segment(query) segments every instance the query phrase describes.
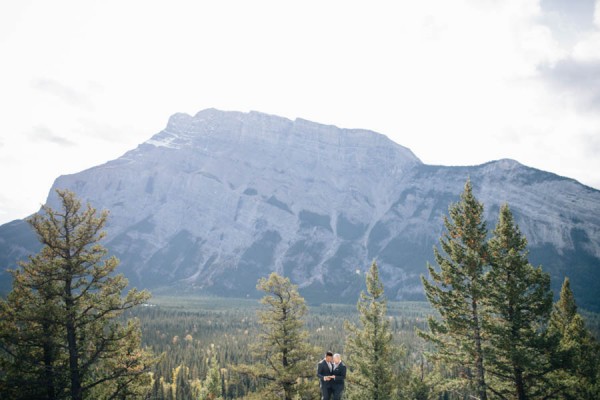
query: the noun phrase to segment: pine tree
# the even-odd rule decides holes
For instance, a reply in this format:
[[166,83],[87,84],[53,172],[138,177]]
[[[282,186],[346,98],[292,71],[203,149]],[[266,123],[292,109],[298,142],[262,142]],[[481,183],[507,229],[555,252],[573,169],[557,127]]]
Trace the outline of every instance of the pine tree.
[[561,335],[566,332],[573,319],[578,313],[575,298],[570,286],[570,281],[568,277],[565,277],[561,289],[558,301],[553,305],[549,327],[550,331]]
[[32,372],[23,376],[24,381],[16,382],[19,388],[40,389],[45,387],[46,393],[35,397],[42,399],[66,398],[76,400],[95,398],[134,398],[142,393],[149,382],[148,370],[155,361],[141,348],[139,323],[132,321],[124,324],[117,319],[125,311],[140,304],[148,299],[149,293],[131,289],[125,297],[120,297],[128,282],[122,275],[113,274],[119,262],[113,257],[107,258],[107,251],[100,243],[104,236],[102,230],[109,214],[103,211],[98,217],[96,210],[89,205],[85,208],[72,192],[58,190],[57,194],[62,208],[58,212],[47,206],[28,220],[44,247],[13,273],[13,289],[5,301],[0,302],[1,319],[0,332],[3,365],[9,365],[8,380],[14,378],[13,372],[29,366]]
[[399,349],[392,343],[393,339],[387,314],[387,304],[384,294],[384,288],[379,276],[377,264],[373,262],[366,276],[367,291],[361,293],[357,306],[360,320],[360,326],[355,326],[346,321],[345,328],[348,332],[344,351],[348,354],[348,364],[351,371],[348,376],[349,385],[348,390],[348,398],[355,399],[388,400],[393,398],[395,378],[391,367],[397,362],[400,354]]
[[164,390],[163,385],[161,379],[154,376],[150,398],[152,400],[165,400]]
[[22,270],[11,271],[13,278],[13,289],[8,295],[6,301],[0,301],[0,371],[6,372],[0,387],[0,398],[25,399],[33,398],[46,399],[60,399],[66,396],[65,389],[68,380],[66,358],[60,351],[60,330],[56,323],[60,310],[55,301],[58,286],[44,275],[39,273],[49,264],[42,254],[30,259],[30,263],[22,263]]
[[459,202],[450,206],[449,211],[450,218],[444,217],[444,223],[447,230],[440,239],[443,254],[434,247],[434,255],[439,271],[428,265],[430,281],[422,277],[426,296],[431,305],[439,314],[440,319],[429,317],[429,332],[420,331],[420,335],[436,346],[436,351],[430,357],[444,362],[458,370],[456,382],[449,382],[449,386],[454,390],[464,390],[471,391],[481,400],[487,400],[487,387],[485,376],[482,329],[482,301],[486,288],[484,283],[485,269],[487,262],[486,226],[483,217],[483,205],[473,196],[471,181],[467,180]]
[[175,399],[180,400],[188,399],[192,399],[192,388],[188,380],[189,368],[183,365],[181,365],[175,369],[173,381],[175,385]]
[[210,361],[210,367],[205,378],[201,392],[200,400],[215,400],[222,399],[223,393],[222,382],[222,378],[216,356],[213,354]]
[[539,267],[535,269],[527,260],[527,241],[514,222],[512,213],[507,205],[503,205],[500,210],[498,222],[488,246],[491,268],[486,277],[486,295],[484,299],[489,318],[486,319],[485,328],[489,342],[486,355],[489,389],[502,398],[512,398],[521,400],[540,398],[549,393],[546,377],[551,368],[549,355],[552,351],[551,344],[547,339],[544,330],[549,318],[552,305],[552,293],[550,289],[550,276]]
[[600,399],[600,366],[598,361],[600,357],[600,345],[585,325],[583,317],[578,313],[576,304],[569,279],[565,278],[561,290],[559,300],[555,303],[551,314],[548,331],[550,336],[555,338],[558,343],[557,359],[555,360],[556,368],[552,374],[553,387],[564,399]]
[[237,369],[240,373],[249,375],[255,378],[268,381],[268,385],[261,391],[262,398],[292,400],[299,394],[301,398],[312,397],[311,393],[316,391],[316,387],[303,384],[304,378],[314,377],[313,365],[314,361],[312,356],[313,350],[307,343],[308,334],[304,327],[304,318],[307,312],[307,308],[304,300],[299,294],[296,286],[291,283],[289,279],[281,276],[273,272],[268,279],[262,278],[258,281],[257,288],[267,294],[260,301],[263,306],[258,312],[258,316],[261,327],[261,332],[253,349],[253,354],[260,361],[253,366],[241,365]]

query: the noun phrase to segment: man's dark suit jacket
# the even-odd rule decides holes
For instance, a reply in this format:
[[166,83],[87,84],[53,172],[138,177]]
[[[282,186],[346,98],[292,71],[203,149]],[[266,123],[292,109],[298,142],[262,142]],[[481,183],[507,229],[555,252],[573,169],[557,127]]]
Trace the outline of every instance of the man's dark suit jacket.
[[317,375],[319,379],[321,387],[331,387],[332,383],[332,381],[325,381],[322,379],[326,376],[329,376],[333,374],[330,371],[329,367],[325,359],[324,359],[318,364],[317,369]]
[[343,388],[344,386],[346,375],[346,367],[344,363],[340,361],[340,364],[335,368],[334,369],[332,373],[335,377],[335,379],[331,381],[333,384],[334,388]]

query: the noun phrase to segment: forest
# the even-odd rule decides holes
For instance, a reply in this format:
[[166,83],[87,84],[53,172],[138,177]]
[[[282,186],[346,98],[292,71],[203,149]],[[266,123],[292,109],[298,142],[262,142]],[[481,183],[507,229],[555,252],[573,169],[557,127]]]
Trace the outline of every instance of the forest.
[[[153,378],[162,384],[153,386],[152,398],[168,398],[169,390],[176,392],[173,382],[177,382],[177,374],[183,373],[185,377],[181,382],[188,386],[193,398],[199,398],[199,392],[211,366],[211,359],[215,356],[222,380],[223,399],[243,398],[245,394],[253,392],[260,383],[235,373],[233,366],[252,362],[250,346],[256,339],[260,331],[256,312],[260,306],[257,300],[250,300],[202,297],[158,296],[150,299],[148,306],[138,308],[130,312],[127,317],[135,317],[141,321],[143,345],[147,346],[156,354],[164,355],[153,371]],[[308,341],[314,349],[311,355],[314,360],[314,378],[316,382],[316,365],[327,349],[344,355],[345,334],[344,321],[358,322],[358,313],[354,304],[322,304],[309,307],[304,326],[309,333]],[[420,365],[426,361],[421,356],[426,343],[416,335],[416,328],[425,329],[428,316],[432,311],[426,302],[388,302],[388,316],[395,343],[405,348],[406,353],[404,366]]]
[[[235,365],[252,362],[251,346],[260,331],[256,311],[261,307],[257,300],[210,297],[176,296],[161,295],[152,298],[147,305],[130,312],[127,317],[141,319],[143,344],[163,356],[153,370],[153,378],[156,382],[149,398],[156,399],[210,398],[201,396],[201,390],[215,357],[219,371],[219,391],[224,399],[242,398],[260,388],[260,383],[235,372]],[[448,393],[435,394],[435,378],[428,385],[426,377],[434,375],[435,365],[425,357],[425,352],[434,348],[416,333],[426,329],[428,316],[434,312],[428,302],[388,302],[387,312],[394,343],[404,351],[398,367],[398,375],[405,377],[398,383],[409,387],[415,397],[401,396],[396,398],[446,399],[459,398]],[[308,341],[314,349],[312,355],[314,360],[320,360],[327,349],[345,355],[344,347],[346,338],[343,321],[359,322],[359,315],[355,304],[321,304],[309,307],[304,326],[308,332]],[[600,314],[582,311],[586,325],[596,339],[600,338]],[[177,390],[178,379],[186,388]],[[417,398],[420,390],[429,394]]]
[[[72,191],[58,191],[63,209],[45,208],[29,220],[44,248],[12,271],[14,289],[0,300],[0,399],[212,399],[318,399],[330,392],[352,400],[425,399],[600,399],[600,316],[578,309],[567,277],[557,298],[550,289],[550,275],[527,261],[527,245],[506,204],[500,210],[496,226],[490,231],[483,221],[483,206],[474,196],[468,180],[458,202],[450,205],[439,247],[434,249],[435,265],[428,265],[428,274],[421,277],[427,302],[388,302],[375,259],[365,274],[365,287],[355,304],[308,304],[290,279],[275,273],[259,279],[256,287],[263,296],[260,300],[157,294],[127,288],[127,280],[117,270],[119,263],[101,244],[109,212],[98,213],[91,205],[83,206]],[[343,373],[332,372],[342,386],[328,385],[316,367],[327,351],[342,354]]]

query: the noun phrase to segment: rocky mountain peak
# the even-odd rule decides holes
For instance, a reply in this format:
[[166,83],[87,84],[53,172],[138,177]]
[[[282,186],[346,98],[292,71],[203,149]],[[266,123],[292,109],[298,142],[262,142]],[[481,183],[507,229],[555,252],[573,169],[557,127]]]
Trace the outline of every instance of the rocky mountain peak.
[[[223,141],[231,144],[248,145],[252,144],[279,150],[306,152],[312,152],[316,155],[324,155],[328,153],[350,157],[373,155],[373,150],[382,150],[382,157],[393,157],[393,161],[403,164],[421,163],[419,159],[408,149],[393,142],[385,136],[372,131],[357,129],[342,129],[332,125],[325,125],[298,118],[294,121],[281,117],[255,112],[246,113],[206,109],[193,116],[181,113],[172,116],[164,130],[151,138],[146,144],[167,148],[200,147],[204,146],[210,141]],[[244,150],[241,148],[231,148],[235,151]]]
[[[292,278],[310,302],[355,300],[364,283],[363,272],[373,259],[377,259],[389,299],[423,299],[420,279],[443,230],[443,219],[450,203],[457,201],[467,179],[471,178],[476,196],[484,203],[492,230],[501,204],[508,202],[529,242],[532,264],[542,264],[552,277],[553,285],[557,290],[567,274],[583,308],[600,309],[596,294],[600,288],[600,192],[586,187],[570,179],[530,168],[508,159],[467,167],[426,166],[408,149],[375,132],[359,129],[344,129],[300,119],[292,120],[257,112],[243,113],[206,109],[194,115],[174,114],[163,131],[118,159],[80,173],[58,177],[50,193],[47,204],[57,207],[54,188],[70,189],[97,208],[111,210],[106,246],[121,259],[121,267],[133,285],[151,288],[168,285],[187,290],[241,296],[254,296],[256,280],[274,270]],[[7,266],[35,251],[35,239],[23,223],[0,226],[0,261]]]

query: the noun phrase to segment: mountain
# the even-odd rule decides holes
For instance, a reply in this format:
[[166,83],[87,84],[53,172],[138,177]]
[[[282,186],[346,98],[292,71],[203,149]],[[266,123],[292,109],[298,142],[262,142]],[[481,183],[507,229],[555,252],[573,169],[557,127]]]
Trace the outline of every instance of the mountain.
[[[105,246],[121,260],[121,269],[135,286],[154,288],[169,286],[178,290],[236,296],[256,296],[256,280],[274,270],[292,278],[309,301],[355,301],[364,283],[364,273],[373,259],[377,259],[389,299],[423,299],[420,279],[427,262],[433,262],[433,247],[437,246],[449,204],[457,201],[467,179],[471,179],[476,197],[484,203],[490,232],[495,225],[500,205],[508,202],[523,233],[528,237],[531,263],[540,264],[551,274],[553,288],[558,290],[567,274],[580,306],[600,311],[600,192],[570,179],[521,165],[516,161],[505,159],[474,166],[450,167],[423,164],[410,150],[377,133],[365,130],[342,129],[300,119],[292,120],[255,112],[245,113],[207,109],[193,116],[178,114],[171,117],[165,129],[120,158],[76,174],[58,177],[49,195],[48,205],[58,207],[54,188],[68,188],[97,208],[111,210]],[[0,227],[0,265],[14,267],[15,261],[40,249],[25,221],[14,221]],[[0,277],[7,288],[7,274]]]

